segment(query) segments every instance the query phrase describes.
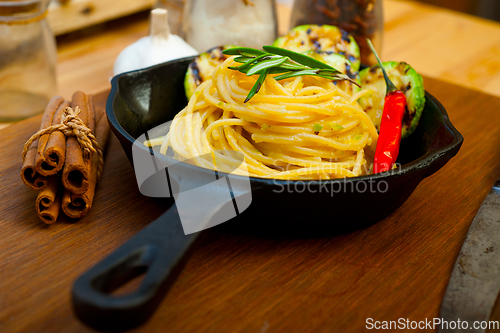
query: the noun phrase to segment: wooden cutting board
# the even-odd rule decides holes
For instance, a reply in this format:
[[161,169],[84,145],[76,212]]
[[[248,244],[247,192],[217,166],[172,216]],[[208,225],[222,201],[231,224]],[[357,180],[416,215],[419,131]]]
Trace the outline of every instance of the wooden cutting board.
[[[368,228],[344,235],[309,238],[278,238],[232,231],[223,225],[204,231],[203,240],[153,317],[134,332],[345,332],[364,330],[367,318],[380,321],[405,319],[417,321],[438,317],[440,305],[456,258],[469,226],[481,203],[500,174],[500,98],[430,79],[425,79],[426,89],[439,99],[447,109],[452,121],[466,139],[459,154],[437,173],[423,181],[404,205],[387,218]],[[143,197],[137,190],[134,173],[117,140],[113,137],[108,148],[102,180],[98,185],[94,206],[89,214],[77,222],[63,218],[49,227],[37,219],[34,206],[36,192],[24,186],[19,177],[22,145],[38,128],[41,119],[37,116],[20,122],[0,131],[0,208],[0,332],[92,332],[75,318],[72,312],[70,293],[73,281],[81,274],[95,264],[166,210],[167,200]],[[106,92],[94,96],[100,108],[104,107]]]

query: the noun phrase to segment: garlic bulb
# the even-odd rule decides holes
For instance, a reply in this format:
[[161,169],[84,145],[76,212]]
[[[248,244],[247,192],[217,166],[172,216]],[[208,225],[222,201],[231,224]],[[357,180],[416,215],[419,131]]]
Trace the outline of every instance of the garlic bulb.
[[180,37],[170,33],[166,9],[158,8],[151,11],[151,32],[149,36],[141,38],[121,51],[114,64],[113,75],[117,75],[126,72],[151,66],[164,62],[180,58],[197,55],[199,52],[192,47]]

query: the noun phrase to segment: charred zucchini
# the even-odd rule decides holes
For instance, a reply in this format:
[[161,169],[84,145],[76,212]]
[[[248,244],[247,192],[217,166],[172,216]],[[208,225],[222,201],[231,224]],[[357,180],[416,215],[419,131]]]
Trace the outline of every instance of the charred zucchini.
[[[340,55],[333,53],[328,55],[322,56],[316,52],[312,50],[302,53],[323,62],[324,62],[338,70],[347,75],[361,85],[359,78],[358,72],[353,73],[348,70],[352,67],[352,63],[344,57]],[[347,81],[337,81],[333,83],[335,83],[339,88],[348,93],[352,94],[359,91],[361,89],[352,83]]]
[[307,51],[301,53],[318,60],[324,62],[352,78],[355,78],[357,73],[353,73],[349,70],[352,68],[352,63],[344,57],[338,54],[333,53],[328,55],[321,55],[317,53],[317,52],[313,50]]
[[348,60],[348,66],[345,73],[354,78],[360,66],[360,53],[358,45],[352,36],[345,31],[335,26],[325,25],[302,25],[291,29],[288,33],[283,36],[278,38],[272,45],[284,48],[301,53],[311,51],[315,52],[327,63],[340,70],[340,68],[335,67],[339,55]]
[[[406,138],[414,131],[417,126],[425,104],[425,92],[422,77],[408,64],[404,62],[384,62],[383,65],[390,79],[395,85],[400,90],[406,95],[407,105],[403,119],[402,138]],[[374,123],[378,130],[380,129],[380,124],[384,103],[384,98],[386,94],[386,86],[382,72],[378,65],[363,69],[359,72],[362,88],[371,88],[374,92],[359,99],[358,102]]]
[[215,47],[197,56],[189,65],[185,76],[184,83],[185,92],[186,96],[189,100],[196,89],[201,83],[211,78],[213,70],[220,64],[229,57],[222,53],[223,50],[235,47],[234,45],[225,45],[221,46]]

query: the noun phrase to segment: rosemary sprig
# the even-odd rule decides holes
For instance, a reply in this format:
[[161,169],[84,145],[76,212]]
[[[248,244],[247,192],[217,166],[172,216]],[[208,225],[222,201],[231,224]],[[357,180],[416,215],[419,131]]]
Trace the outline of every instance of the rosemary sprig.
[[238,55],[234,60],[243,65],[227,67],[230,69],[240,71],[248,76],[255,75],[259,76],[246,98],[244,103],[248,102],[260,89],[267,75],[272,74],[279,74],[273,79],[281,80],[293,77],[307,75],[322,77],[331,81],[346,80],[358,86],[359,84],[343,73],[327,64],[300,53],[272,46],[264,46],[262,50],[245,47],[237,47],[224,50],[223,53],[227,55]]

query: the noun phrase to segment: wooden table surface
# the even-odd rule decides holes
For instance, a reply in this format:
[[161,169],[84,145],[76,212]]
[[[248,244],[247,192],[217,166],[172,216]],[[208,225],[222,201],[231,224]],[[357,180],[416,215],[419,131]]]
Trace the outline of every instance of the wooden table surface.
[[[416,322],[438,318],[440,305],[457,255],[471,222],[484,198],[500,175],[500,126],[494,121],[500,108],[500,98],[425,77],[427,89],[447,107],[451,120],[464,137],[464,143],[459,153],[443,168],[422,182],[404,204],[387,218],[368,228],[341,235],[325,230],[316,231],[314,237],[298,234],[271,235],[262,230],[240,230],[238,218],[202,232],[202,239],[151,320],[131,332],[217,332],[363,332],[368,317],[378,321],[408,320]],[[36,192],[24,186],[19,176],[21,165],[20,153],[25,140],[39,128],[40,115],[1,129],[0,200],[2,211],[0,219],[0,332],[67,332],[88,333],[92,331],[76,319],[72,311],[71,288],[76,278],[105,257],[166,210],[170,201],[141,196],[137,188],[134,172],[116,138],[112,136],[101,181],[98,185],[94,205],[88,215],[78,221],[61,218],[50,227],[39,220],[34,207]],[[103,108],[107,93],[101,93],[94,98]],[[335,204],[332,200],[332,219],[335,218]]]
[[[369,228],[345,235],[290,239],[236,233],[221,226],[205,231],[203,241],[150,321],[133,332],[319,332],[338,332],[361,331],[369,317],[379,320],[420,320],[436,318],[452,267],[468,228],[482,201],[500,174],[500,132],[498,111],[500,107],[500,95],[500,24],[417,4],[397,1],[385,1],[385,35],[383,59],[406,60],[425,76],[426,89],[438,98],[448,110],[452,121],[466,139],[458,155],[438,173],[423,181],[405,204],[389,217]],[[38,128],[40,118],[35,117],[10,126],[0,132],[3,162],[0,166],[0,202],[2,206],[0,246],[0,332],[91,332],[72,315],[70,297],[71,285],[74,279],[136,233],[166,209],[164,200],[142,197],[136,188],[134,174],[115,138],[111,140],[103,177],[96,195],[96,203],[89,215],[77,223],[65,220],[48,227],[39,222],[33,209],[36,193],[24,187],[18,177],[21,164],[19,155],[25,139]],[[125,46],[147,34],[147,15],[139,14],[80,34],[59,38],[59,92],[68,99],[75,90],[98,94],[109,88],[109,75],[115,58]],[[287,16],[287,8],[280,7],[280,19]],[[106,95],[105,91],[97,97],[102,106]]]

